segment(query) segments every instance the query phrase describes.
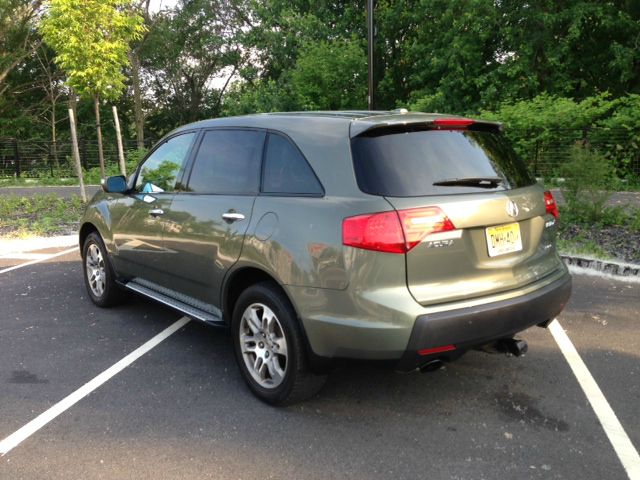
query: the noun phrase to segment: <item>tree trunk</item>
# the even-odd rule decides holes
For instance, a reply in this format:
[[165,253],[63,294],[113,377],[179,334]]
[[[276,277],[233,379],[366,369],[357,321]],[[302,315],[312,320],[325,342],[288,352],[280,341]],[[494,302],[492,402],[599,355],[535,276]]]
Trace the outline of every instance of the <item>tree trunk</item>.
[[59,170],[59,163],[57,146],[56,129],[56,101],[52,98],[51,105],[52,103],[51,124],[52,146],[52,154],[54,161],[54,163],[56,170]]
[[73,109],[69,107],[69,116],[71,132],[72,144],[72,148],[73,156],[79,183],[81,195],[83,202],[87,201],[86,191],[84,185],[82,167],[81,167],[79,151],[78,146],[78,142],[76,132],[76,125],[74,113]]
[[95,94],[94,97],[94,105],[96,121],[96,128],[98,144],[98,151],[100,171],[101,178],[106,178],[105,169],[103,149],[102,138],[101,126],[100,121],[100,108],[99,95]]
[[133,91],[134,101],[134,111],[136,131],[137,146],[138,150],[144,148],[144,115],[142,109],[142,103],[139,72],[140,68],[140,63],[137,52],[133,51],[129,54],[131,66]]

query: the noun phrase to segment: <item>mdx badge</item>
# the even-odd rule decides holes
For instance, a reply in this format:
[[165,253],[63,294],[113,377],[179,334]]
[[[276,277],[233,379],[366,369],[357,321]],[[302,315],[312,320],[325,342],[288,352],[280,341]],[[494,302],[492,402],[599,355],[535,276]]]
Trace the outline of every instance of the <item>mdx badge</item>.
[[509,216],[514,218],[517,217],[518,213],[519,213],[519,209],[517,205],[514,201],[510,200],[507,203],[506,207],[506,211]]

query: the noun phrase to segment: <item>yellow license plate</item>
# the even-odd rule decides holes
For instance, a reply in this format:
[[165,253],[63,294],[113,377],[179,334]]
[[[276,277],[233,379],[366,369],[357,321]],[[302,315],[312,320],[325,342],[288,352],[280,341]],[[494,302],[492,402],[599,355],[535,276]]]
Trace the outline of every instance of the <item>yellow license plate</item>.
[[510,253],[523,250],[520,229],[518,222],[509,224],[486,228],[485,232],[486,236],[489,256],[493,257]]

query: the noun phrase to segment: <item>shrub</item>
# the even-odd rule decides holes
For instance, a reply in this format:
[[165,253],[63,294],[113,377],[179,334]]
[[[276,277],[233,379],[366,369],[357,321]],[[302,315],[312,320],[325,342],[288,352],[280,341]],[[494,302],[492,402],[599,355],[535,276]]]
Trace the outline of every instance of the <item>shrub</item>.
[[[127,175],[130,175],[136,168],[138,164],[144,157],[148,151],[147,149],[138,149],[125,152],[126,156],[125,165]],[[101,180],[100,169],[99,167],[93,167],[84,171],[84,181],[88,184],[99,184]],[[119,161],[115,162],[107,162],[105,166],[105,175],[108,176],[121,175]]]
[[566,204],[565,211],[568,218],[580,223],[602,223],[607,213],[605,206],[617,183],[614,164],[610,159],[587,146],[575,145],[571,151],[570,160],[561,167],[561,174],[566,178],[562,189]]

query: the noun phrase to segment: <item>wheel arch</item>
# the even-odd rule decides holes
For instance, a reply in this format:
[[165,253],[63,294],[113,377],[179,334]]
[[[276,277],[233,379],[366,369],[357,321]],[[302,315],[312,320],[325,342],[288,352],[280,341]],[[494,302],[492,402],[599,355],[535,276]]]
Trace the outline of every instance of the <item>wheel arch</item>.
[[327,371],[330,367],[330,360],[319,356],[314,352],[305,329],[304,324],[300,317],[298,310],[285,289],[272,275],[261,269],[254,266],[243,266],[229,273],[223,285],[222,302],[223,318],[228,325],[230,325],[234,307],[242,292],[253,285],[264,282],[268,282],[280,291],[293,310],[301,330],[307,356],[311,369],[319,373]]
[[92,222],[86,222],[81,225],[79,232],[79,246],[81,253],[83,248],[85,241],[89,234],[93,232],[97,232],[100,236],[100,233],[98,229]]
[[222,301],[222,308],[224,319],[230,325],[236,302],[243,291],[255,284],[263,282],[268,282],[276,286],[287,299],[298,317],[298,312],[286,291],[278,281],[273,276],[262,269],[254,266],[242,266],[228,273],[223,284]]

